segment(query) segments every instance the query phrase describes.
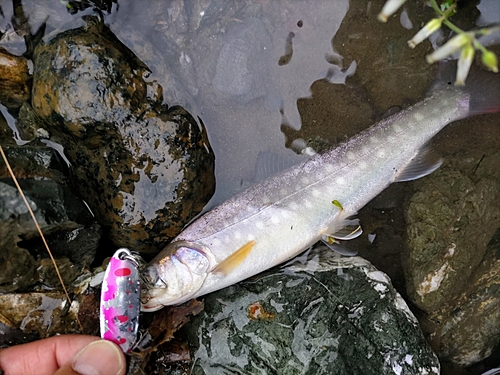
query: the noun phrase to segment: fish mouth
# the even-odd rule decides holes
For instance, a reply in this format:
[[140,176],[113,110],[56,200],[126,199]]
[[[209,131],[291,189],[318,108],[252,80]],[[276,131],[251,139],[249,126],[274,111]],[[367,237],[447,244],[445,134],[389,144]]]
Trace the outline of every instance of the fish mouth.
[[150,299],[145,303],[144,304],[141,300],[141,311],[144,312],[153,312],[159,310],[164,307],[164,305],[157,303],[152,303],[152,299]]
[[[140,273],[141,293],[141,310],[146,311],[145,309],[149,309],[151,305],[151,300],[155,298],[158,293],[156,289],[158,282],[161,280],[157,271],[154,267],[147,267]],[[157,303],[155,304],[156,310],[160,308]]]

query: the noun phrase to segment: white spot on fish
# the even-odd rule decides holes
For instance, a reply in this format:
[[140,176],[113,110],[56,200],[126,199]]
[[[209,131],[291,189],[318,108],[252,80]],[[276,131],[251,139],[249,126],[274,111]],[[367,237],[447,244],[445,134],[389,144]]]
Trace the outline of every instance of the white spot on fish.
[[303,177],[302,176],[301,181],[303,184],[308,184],[310,183],[310,179],[307,177]]
[[371,149],[368,145],[364,145],[362,148],[362,152],[365,154],[368,154],[369,153]]
[[273,215],[271,218],[271,222],[274,224],[279,224],[280,220],[278,216],[277,215]]
[[312,202],[308,200],[304,201],[304,204],[306,208],[311,209],[313,206]]
[[241,239],[242,236],[240,232],[239,231],[235,231],[237,232],[234,232],[234,238],[237,240]]
[[424,119],[424,115],[418,112],[415,112],[414,115],[415,120],[420,121],[423,119]]
[[335,177],[334,183],[341,186],[344,185],[345,185],[346,182],[344,178],[342,177],[337,177],[336,179]]
[[379,141],[377,137],[371,137],[369,140],[371,144],[375,144],[379,143]]
[[348,160],[350,160],[351,161],[356,159],[356,155],[353,152],[349,151],[346,156]]
[[360,161],[359,163],[359,167],[363,169],[367,167],[367,163],[364,161]]
[[221,244],[221,242],[219,238],[214,238],[212,242],[212,245],[215,246],[220,246]]
[[299,209],[299,207],[297,203],[295,202],[290,202],[289,206],[291,210],[295,210]]
[[324,165],[324,168],[327,173],[332,173],[335,169],[335,167],[331,164],[328,163]]
[[224,243],[229,244],[231,241],[232,240],[228,237],[230,236],[225,235],[223,239]]
[[281,190],[280,188],[280,193],[282,196],[286,196],[288,192],[287,191],[286,189],[282,188]]
[[255,238],[252,234],[248,234],[250,235],[247,235],[247,240],[248,242],[251,241],[255,240]]
[[319,197],[321,193],[320,192],[318,189],[313,189],[311,193],[313,197]]
[[382,149],[381,149],[377,152],[377,156],[380,157],[385,157],[386,153],[386,151]]
[[262,221],[258,221],[256,224],[257,229],[263,229],[265,225],[264,224]]
[[268,196],[264,196],[262,199],[262,202],[265,204],[269,204],[271,201],[269,197]]

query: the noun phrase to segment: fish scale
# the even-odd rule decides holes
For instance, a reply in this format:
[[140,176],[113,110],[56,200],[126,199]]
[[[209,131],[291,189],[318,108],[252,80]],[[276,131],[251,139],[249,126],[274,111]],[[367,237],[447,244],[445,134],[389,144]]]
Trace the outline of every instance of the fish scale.
[[[393,182],[412,180],[431,173],[441,164],[441,160],[433,155],[427,144],[442,128],[451,122],[466,117],[471,112],[469,106],[469,93],[463,89],[448,86],[437,90],[428,98],[376,124],[342,144],[322,154],[317,154],[309,160],[256,184],[203,215],[182,231],[147,267],[144,274],[148,281],[144,290],[145,304],[141,307],[145,311],[154,311],[165,305],[181,303],[233,284],[279,264],[295,256],[327,235],[332,237],[353,222],[352,217],[367,203]],[[190,254],[190,260],[183,263],[184,270],[174,269],[171,258],[181,250]],[[478,111],[499,110],[500,100],[495,98]]]

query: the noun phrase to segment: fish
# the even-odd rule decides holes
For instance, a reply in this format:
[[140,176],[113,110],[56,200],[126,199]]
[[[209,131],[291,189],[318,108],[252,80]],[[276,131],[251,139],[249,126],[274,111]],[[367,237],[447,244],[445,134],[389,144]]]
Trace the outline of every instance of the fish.
[[377,123],[341,144],[254,185],[204,214],[189,225],[146,266],[141,276],[144,281],[141,310],[147,312],[156,311],[164,306],[180,304],[236,283],[289,260],[317,242],[322,241],[334,249],[339,240],[348,240],[359,236],[362,231],[355,216],[360,209],[392,183],[418,179],[435,171],[442,164],[442,159],[429,145],[432,138],[448,124],[473,115],[500,110],[500,83],[494,74],[484,72],[483,78],[464,87],[452,86],[445,82],[437,83],[425,99]]

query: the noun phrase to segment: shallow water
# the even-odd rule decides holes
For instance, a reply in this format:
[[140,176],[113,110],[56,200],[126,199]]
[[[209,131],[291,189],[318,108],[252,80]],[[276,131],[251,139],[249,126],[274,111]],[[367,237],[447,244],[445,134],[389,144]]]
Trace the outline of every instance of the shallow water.
[[[150,80],[155,80],[164,88],[164,101],[169,105],[181,104],[205,124],[216,159],[217,189],[208,209],[279,169],[307,158],[291,149],[293,140],[318,150],[334,145],[367,127],[390,111],[400,109],[423,98],[436,73],[436,67],[427,65],[424,56],[433,49],[428,41],[410,51],[406,43],[426,20],[433,18],[432,10],[412,1],[385,25],[375,20],[381,4],[364,0],[242,1],[155,1],[145,6],[139,1],[120,0],[102,15],[106,24],[151,70]],[[400,293],[404,293],[404,284],[399,255],[404,231],[402,203],[411,189],[411,183],[393,185],[359,214],[366,233],[358,241],[361,254],[390,275]],[[79,26],[81,14],[95,14],[90,8],[71,16],[60,2],[47,0],[1,1],[0,30],[5,33],[0,44],[15,55],[27,52],[24,39],[9,29],[13,12],[24,24],[26,33],[36,34],[46,22],[43,38],[49,38],[62,30]],[[492,114],[461,121],[446,128],[435,140],[435,147],[444,156],[464,149],[478,157],[498,148],[500,140],[500,115]],[[500,22],[497,0],[481,0],[478,6],[481,13],[465,11],[456,15],[463,29]],[[259,154],[266,156],[262,165],[256,166]],[[375,243],[368,241],[367,233],[376,234]],[[21,4],[25,18],[24,22],[19,12]]]

